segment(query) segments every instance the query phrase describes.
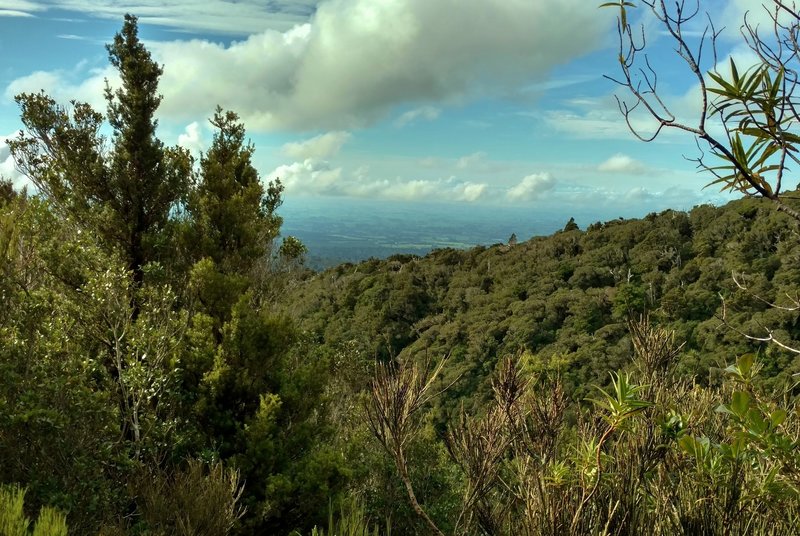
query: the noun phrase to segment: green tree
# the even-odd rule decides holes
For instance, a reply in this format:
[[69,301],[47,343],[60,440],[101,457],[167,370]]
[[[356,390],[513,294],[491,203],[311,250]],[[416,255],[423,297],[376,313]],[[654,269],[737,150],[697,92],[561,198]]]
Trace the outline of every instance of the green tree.
[[5,177],[0,176],[0,206],[1,206],[13,200],[17,196],[17,192],[15,190],[11,181],[4,178]]
[[[98,282],[107,273],[115,273],[121,262],[104,254],[88,233],[76,233],[72,227],[57,219],[41,200],[35,197],[24,201],[20,199],[0,209],[0,379],[0,483],[21,483],[28,489],[28,507],[36,509],[44,505],[55,506],[67,513],[71,527],[79,533],[95,532],[102,523],[113,518],[126,493],[119,483],[125,472],[128,445],[121,437],[122,416],[115,382],[109,373],[108,354],[92,334],[106,326],[100,313],[86,322],[104,301],[103,313],[109,312],[116,293]],[[75,281],[82,285],[81,292],[75,292]],[[130,307],[125,295],[124,308]]]
[[87,104],[74,101],[67,108],[44,93],[17,95],[16,100],[22,109],[21,120],[26,130],[9,143],[15,162],[62,215],[73,219],[82,227],[98,234],[105,245],[121,252],[136,284],[142,284],[145,264],[160,258],[166,251],[163,234],[172,209],[185,197],[192,174],[192,162],[188,151],[179,147],[167,148],[156,136],[157,121],[154,116],[162,98],[157,92],[161,69],[138,38],[137,18],[127,14],[122,30],[107,47],[111,64],[118,70],[123,85],[114,91],[107,83],[105,94],[108,121],[113,131],[110,151],[105,150],[106,140],[100,132],[104,117]]
[[297,238],[293,236],[286,236],[284,239],[279,249],[280,258],[286,263],[290,264],[295,263],[303,264],[303,259],[308,250],[306,246]]
[[236,113],[218,108],[210,122],[216,129],[211,149],[200,159],[200,183],[188,195],[186,238],[187,257],[194,263],[190,273],[191,289],[200,306],[200,311],[211,316],[215,323],[218,342],[223,323],[230,319],[230,311],[242,295],[255,284],[269,276],[269,263],[274,240],[279,234],[282,218],[275,212],[282,202],[281,195],[283,188],[279,180],[269,183],[265,189],[252,162],[254,146],[245,140],[245,129]]
[[[626,8],[636,8],[636,4],[621,0],[603,4],[599,7],[619,8],[617,23],[619,42],[619,78],[608,77],[628,91],[628,100],[618,97],[619,107],[632,133],[643,142],[654,141],[664,129],[674,129],[694,136],[700,147],[707,147],[713,162],[703,153],[696,159],[698,167],[712,176],[709,186],[718,186],[722,190],[767,199],[779,210],[800,223],[796,191],[800,185],[788,183],[792,165],[799,163],[800,137],[797,132],[800,111],[796,105],[800,68],[800,14],[794,1],[773,0],[758,4],[769,21],[761,25],[745,12],[740,29],[744,44],[756,58],[753,65],[744,66],[731,56],[728,62],[718,65],[717,39],[722,31],[715,28],[711,14],[699,41],[689,40],[686,30],[700,14],[700,2],[688,9],[685,1],[670,3],[663,0],[644,0],[640,2],[668,37],[699,88],[699,111],[693,119],[677,118],[658,84],[658,73],[647,57],[647,33],[632,26]],[[767,327],[765,334],[753,335],[741,332],[748,339],[758,342],[768,342],[799,355],[800,350],[785,343]],[[760,256],[773,248],[768,234],[741,249],[744,255]],[[643,112],[654,120],[654,130],[646,134],[631,122],[632,114]],[[758,210],[747,210],[739,220],[748,220],[756,216]],[[775,266],[761,265],[762,270],[772,276]],[[734,245],[740,233],[733,233],[726,246]],[[800,309],[800,300],[792,299],[791,309]],[[767,298],[749,290],[753,296],[768,304]],[[722,314],[723,323],[728,324],[727,317]],[[712,300],[700,299],[708,304]]]
[[200,184],[189,196],[187,208],[193,227],[190,234],[196,259],[207,257],[211,259],[222,273],[249,276],[257,263],[262,262],[271,249],[272,242],[278,235],[283,219],[274,212],[280,206],[283,188],[279,180],[270,183],[265,189],[252,162],[254,146],[245,140],[245,129],[236,113],[218,108],[210,121],[216,130],[211,148],[200,160]]
[[576,223],[573,216],[569,220],[562,231],[567,232],[577,230],[579,229],[579,227]]

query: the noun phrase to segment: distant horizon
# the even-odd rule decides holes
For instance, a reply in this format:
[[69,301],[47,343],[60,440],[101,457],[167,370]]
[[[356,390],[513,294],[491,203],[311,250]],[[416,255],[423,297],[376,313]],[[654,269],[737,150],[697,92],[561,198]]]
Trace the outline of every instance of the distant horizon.
[[572,212],[562,207],[490,205],[482,204],[465,207],[459,204],[436,201],[410,203],[342,197],[338,198],[287,195],[278,211],[283,218],[282,236],[296,236],[308,247],[308,265],[315,269],[327,268],[345,262],[356,262],[372,258],[384,258],[397,254],[424,255],[435,249],[450,247],[462,249],[506,243],[513,233],[520,242],[539,236],[547,236],[564,228],[571,217],[583,231],[591,224],[619,219],[636,219],[667,210],[689,211],[698,205],[722,206],[737,198],[732,197],[722,202],[710,202],[679,206],[657,206],[597,207],[593,210],[575,206]]

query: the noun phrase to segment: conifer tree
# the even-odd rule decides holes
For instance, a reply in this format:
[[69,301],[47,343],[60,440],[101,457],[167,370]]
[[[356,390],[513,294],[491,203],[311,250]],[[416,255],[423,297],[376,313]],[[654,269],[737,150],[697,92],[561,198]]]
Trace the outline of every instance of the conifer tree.
[[157,121],[154,116],[162,98],[157,91],[162,70],[139,40],[137,18],[127,14],[122,29],[107,48],[111,64],[118,70],[122,85],[114,91],[107,82],[105,97],[108,104],[108,121],[113,131],[110,151],[105,150],[106,140],[100,132],[104,118],[87,104],[73,101],[69,107],[62,106],[43,92],[15,97],[22,110],[21,119],[26,130],[9,143],[17,165],[64,216],[72,218],[82,227],[98,234],[106,246],[118,250],[123,256],[137,286],[143,281],[143,266],[159,258],[159,244],[171,211],[186,194],[191,176],[191,158],[187,151],[178,147],[168,149],[156,136]]
[[200,182],[197,189],[189,196],[188,211],[194,223],[193,237],[195,254],[198,258],[209,257],[223,274],[248,275],[255,265],[269,253],[273,239],[277,237],[282,220],[274,211],[281,205],[282,186],[279,181],[269,184],[265,191],[252,161],[255,146],[245,141],[245,129],[237,114],[231,111],[224,112],[219,106],[210,122],[217,129],[210,150],[201,158],[200,171]]
[[190,278],[194,295],[200,301],[201,311],[214,318],[215,332],[220,337],[222,324],[229,319],[232,307],[257,279],[258,268],[266,269],[274,240],[278,235],[282,219],[275,212],[281,202],[282,185],[277,180],[265,189],[252,162],[254,147],[245,140],[245,129],[236,113],[218,108],[210,121],[216,129],[212,145],[206,154],[201,158],[199,184],[190,192],[187,203],[188,223],[187,255],[192,263]]

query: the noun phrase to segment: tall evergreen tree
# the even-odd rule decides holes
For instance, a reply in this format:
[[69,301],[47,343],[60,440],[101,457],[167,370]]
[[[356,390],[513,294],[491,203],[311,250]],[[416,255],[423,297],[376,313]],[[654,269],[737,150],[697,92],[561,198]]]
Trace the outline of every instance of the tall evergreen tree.
[[229,319],[232,307],[259,277],[259,267],[262,273],[267,268],[273,240],[277,237],[282,220],[275,212],[281,201],[282,185],[277,180],[265,189],[252,162],[254,147],[245,140],[245,129],[237,114],[231,111],[224,112],[219,106],[210,122],[216,129],[212,145],[201,159],[199,184],[189,194],[187,203],[188,223],[187,257],[193,264],[190,278],[193,291],[201,306],[200,310],[214,318],[215,332],[219,337],[222,324]]
[[269,184],[266,191],[260,180],[259,175],[252,163],[253,145],[245,141],[245,129],[237,114],[231,111],[224,112],[219,106],[210,122],[217,129],[210,150],[201,158],[199,186],[189,197],[188,211],[193,221],[193,249],[197,258],[209,257],[223,274],[248,275],[255,265],[269,253],[273,239],[277,237],[283,219],[274,213],[281,203],[282,186],[279,181]]
[[122,86],[114,91],[107,82],[105,94],[109,123],[113,131],[110,153],[104,149],[106,140],[100,133],[104,117],[87,104],[73,101],[68,109],[43,92],[15,97],[22,110],[21,118],[26,130],[10,146],[17,165],[64,215],[75,219],[78,224],[98,234],[106,245],[122,253],[137,285],[142,283],[144,265],[160,257],[158,245],[171,211],[186,194],[192,173],[191,157],[184,148],[166,148],[156,136],[157,121],[154,116],[161,101],[157,91],[162,70],[139,40],[136,16],[126,15],[122,30],[107,47],[111,64],[119,71]]

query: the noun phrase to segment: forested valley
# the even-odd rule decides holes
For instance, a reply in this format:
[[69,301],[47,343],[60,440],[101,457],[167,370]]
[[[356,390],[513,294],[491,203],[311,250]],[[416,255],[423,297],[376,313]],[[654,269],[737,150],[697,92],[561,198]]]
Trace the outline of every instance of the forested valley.
[[157,138],[158,81],[162,70],[139,39],[136,18],[129,16],[107,51],[123,85],[106,89],[107,114],[75,101],[66,107],[42,92],[17,96],[25,129],[10,145],[17,164],[35,186],[24,192],[0,182],[0,535],[315,535],[792,534],[800,528],[800,353],[800,248],[794,191],[744,198],[724,206],[652,213],[641,219],[598,222],[582,229],[565,213],[563,231],[469,250],[438,249],[423,257],[403,255],[338,266],[318,273],[304,267],[305,246],[295,237],[280,237],[282,184],[261,182],[243,123],[233,110],[209,110],[216,135],[198,162],[182,147],[167,147]]

